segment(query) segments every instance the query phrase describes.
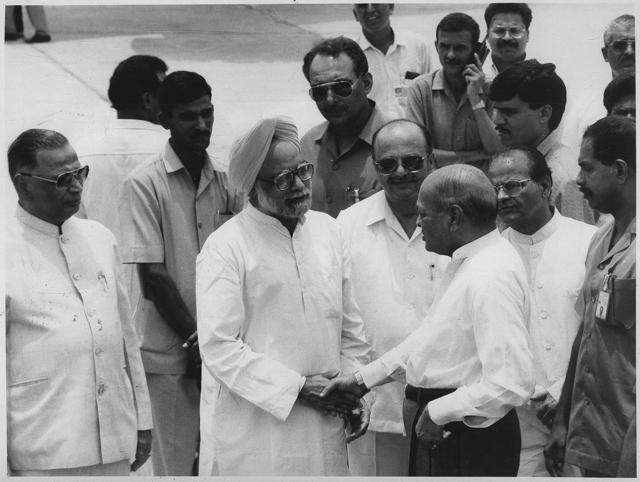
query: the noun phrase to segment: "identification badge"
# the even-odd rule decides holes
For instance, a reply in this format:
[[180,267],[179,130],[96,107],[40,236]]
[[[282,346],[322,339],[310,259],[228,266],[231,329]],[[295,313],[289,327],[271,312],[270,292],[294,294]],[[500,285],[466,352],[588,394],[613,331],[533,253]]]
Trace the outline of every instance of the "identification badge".
[[610,297],[609,286],[609,282],[611,278],[611,274],[607,274],[604,278],[598,296],[596,303],[596,307],[595,314],[596,318],[602,321],[606,321],[608,312]]

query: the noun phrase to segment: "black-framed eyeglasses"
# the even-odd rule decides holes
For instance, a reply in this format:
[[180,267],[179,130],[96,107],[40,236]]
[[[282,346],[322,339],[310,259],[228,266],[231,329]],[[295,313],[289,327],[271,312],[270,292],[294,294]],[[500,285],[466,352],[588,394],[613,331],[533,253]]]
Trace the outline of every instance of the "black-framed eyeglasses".
[[521,180],[509,180],[503,183],[493,185],[497,195],[502,190],[508,197],[516,196],[522,192],[525,187],[527,183],[533,181],[533,179],[525,179]]
[[305,161],[296,167],[296,168],[285,170],[279,173],[273,179],[267,179],[259,178],[257,179],[266,182],[272,182],[279,191],[287,191],[293,184],[296,176],[300,178],[300,180],[304,182],[308,181],[313,177],[314,171],[314,165]]
[[58,175],[55,179],[51,179],[42,177],[28,173],[18,172],[14,177],[19,175],[36,179],[55,184],[57,190],[61,190],[68,189],[76,178],[82,187],[88,175],[89,171],[89,166],[87,165],[72,171],[65,172]]
[[626,51],[629,46],[635,52],[635,39],[620,39],[622,40],[617,40],[610,43],[609,44],[610,47],[617,52],[622,53]]
[[360,79],[360,77],[352,82],[348,80],[341,80],[320,84],[313,86],[309,89],[309,96],[316,102],[324,101],[330,89],[334,95],[344,98],[350,96],[353,92],[353,88]]
[[383,174],[391,174],[397,170],[400,163],[402,164],[404,170],[412,173],[420,171],[425,168],[425,157],[416,155],[407,155],[405,156],[401,156],[397,158],[389,157],[382,158],[374,161],[374,165],[379,172]]

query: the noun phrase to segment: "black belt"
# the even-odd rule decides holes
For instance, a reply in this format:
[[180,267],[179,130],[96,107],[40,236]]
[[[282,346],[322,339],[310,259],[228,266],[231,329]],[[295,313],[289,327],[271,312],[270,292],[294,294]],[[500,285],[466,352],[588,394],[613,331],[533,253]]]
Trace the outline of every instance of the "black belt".
[[405,389],[405,394],[406,398],[419,404],[426,403],[451,393],[455,391],[455,388],[421,388],[407,385]]

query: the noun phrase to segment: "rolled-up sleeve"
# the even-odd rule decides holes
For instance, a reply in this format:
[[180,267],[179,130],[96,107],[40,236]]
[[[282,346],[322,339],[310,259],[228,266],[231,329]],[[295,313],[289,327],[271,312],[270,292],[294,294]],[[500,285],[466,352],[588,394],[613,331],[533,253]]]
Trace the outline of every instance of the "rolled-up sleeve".
[[198,257],[196,264],[196,293],[198,334],[200,350],[205,369],[221,383],[234,393],[269,413],[281,421],[286,420],[306,379],[295,371],[261,353],[254,352],[251,348],[241,337],[241,332],[245,319],[245,311],[243,301],[243,286],[241,269],[230,248],[226,247],[225,254],[221,253],[213,238],[209,238]]

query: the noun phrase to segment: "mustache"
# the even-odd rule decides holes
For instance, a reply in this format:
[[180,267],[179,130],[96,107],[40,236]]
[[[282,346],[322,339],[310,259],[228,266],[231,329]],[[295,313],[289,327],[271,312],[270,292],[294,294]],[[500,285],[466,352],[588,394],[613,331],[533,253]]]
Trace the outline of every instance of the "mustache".
[[518,41],[511,39],[499,39],[497,43],[498,48],[506,47],[510,47],[517,48],[519,44]]

